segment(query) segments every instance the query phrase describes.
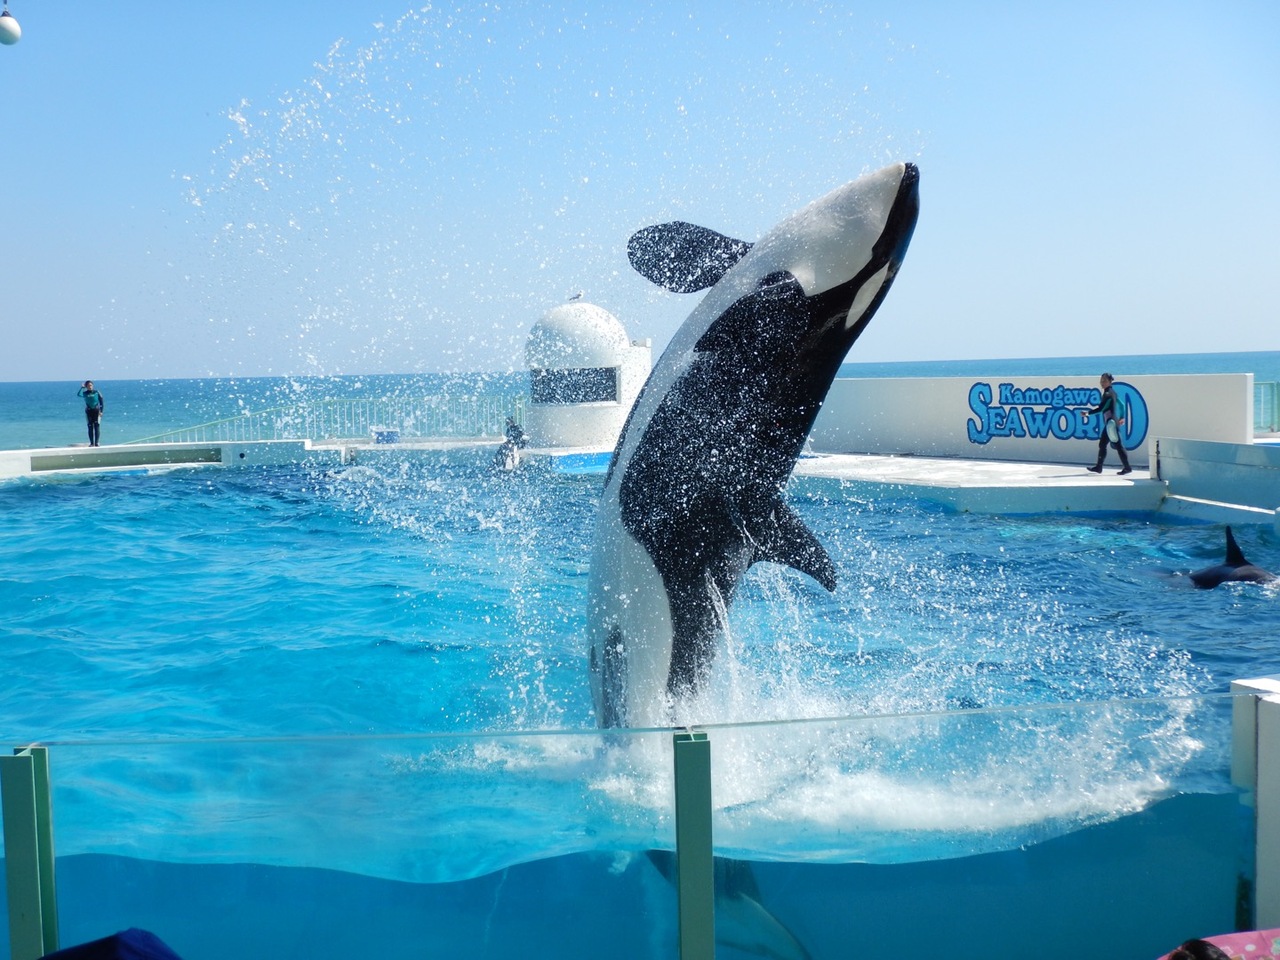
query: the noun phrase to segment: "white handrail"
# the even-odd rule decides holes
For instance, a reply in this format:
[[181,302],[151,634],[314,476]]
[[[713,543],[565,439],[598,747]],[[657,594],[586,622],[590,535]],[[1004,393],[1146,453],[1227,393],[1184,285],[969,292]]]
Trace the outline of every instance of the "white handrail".
[[273,408],[175,430],[131,442],[138,443],[194,442],[198,443],[312,439],[317,440],[367,438],[379,433],[414,439],[467,439],[502,438],[508,416],[523,424],[527,398],[496,395],[479,395],[468,397],[445,397],[439,396],[329,399]]

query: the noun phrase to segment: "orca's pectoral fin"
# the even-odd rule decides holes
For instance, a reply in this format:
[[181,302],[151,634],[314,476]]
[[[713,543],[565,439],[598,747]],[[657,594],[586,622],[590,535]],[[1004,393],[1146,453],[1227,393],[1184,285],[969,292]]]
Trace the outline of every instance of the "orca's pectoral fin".
[[811,955],[791,930],[763,904],[751,863],[716,857],[714,864],[716,939],[718,943],[770,960],[810,960]]
[[771,514],[754,529],[747,530],[757,547],[751,562],[769,561],[786,565],[810,576],[830,592],[836,590],[837,580],[835,566],[826,550],[792,507],[779,498],[774,504]]
[[662,876],[666,880],[674,885],[677,880],[677,871],[676,854],[672,851],[654,849],[645,852],[648,858]]
[[[716,857],[713,862],[716,927],[716,943],[771,960],[810,960],[809,952],[790,930],[762,904],[759,887],[749,862]],[[664,878],[673,885],[677,883],[677,856],[671,851],[649,850],[646,855]]]
[[635,270],[651,282],[675,293],[693,293],[713,286],[751,249],[752,243],[731,238],[710,229],[682,221],[675,221],[644,228],[633,234],[628,242],[628,257]]
[[1227,525],[1225,534],[1226,540],[1226,554],[1225,565],[1235,567],[1248,565],[1249,563],[1238,546],[1233,535],[1231,527]]

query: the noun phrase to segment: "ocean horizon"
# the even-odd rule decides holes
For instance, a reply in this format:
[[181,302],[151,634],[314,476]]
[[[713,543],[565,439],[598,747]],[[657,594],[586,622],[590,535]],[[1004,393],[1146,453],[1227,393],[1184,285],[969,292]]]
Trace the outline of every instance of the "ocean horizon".
[[[101,440],[106,445],[135,442],[180,429],[303,402],[327,399],[491,395],[515,399],[528,393],[527,371],[479,372],[468,373],[361,374],[240,377],[162,378],[116,380],[93,378],[106,401]],[[1252,373],[1256,382],[1280,382],[1280,351],[1242,352],[876,362],[845,362],[840,369],[840,378],[1017,377],[1094,378],[1105,369],[1121,380],[1130,375]],[[80,444],[86,441],[81,402],[76,394],[82,382],[35,380],[0,382],[0,449],[30,449]]]

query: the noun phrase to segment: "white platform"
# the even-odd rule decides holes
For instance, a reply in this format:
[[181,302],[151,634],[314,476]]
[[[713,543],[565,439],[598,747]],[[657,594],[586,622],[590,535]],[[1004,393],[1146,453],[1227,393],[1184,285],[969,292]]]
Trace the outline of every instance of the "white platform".
[[1162,481],[1152,480],[1144,467],[1124,476],[1117,475],[1118,464],[1109,465],[1101,476],[1087,471],[1084,466],[884,455],[821,455],[801,459],[794,470],[797,475],[834,477],[874,494],[877,488],[942,503],[960,512],[1000,514],[1033,514],[1059,512],[1151,512],[1159,509],[1168,489]]
[[[837,479],[854,493],[866,496],[908,496],[939,503],[957,511],[998,515],[1023,515],[1066,512],[1095,513],[1161,512],[1185,518],[1220,523],[1280,524],[1278,512],[1217,500],[1169,495],[1168,483],[1152,478],[1145,467],[1120,477],[1113,461],[1101,475],[1088,472],[1083,465],[864,454],[821,454],[803,457],[796,465],[795,475]],[[381,458],[415,456],[434,450],[467,447],[498,447],[495,441],[409,441],[393,445],[364,442],[260,441],[251,442],[81,446],[0,452],[0,479],[97,473],[159,471],[185,467],[227,468],[301,463],[332,468]],[[558,451],[526,450],[521,456],[551,456]],[[590,454],[597,451],[583,449],[559,453]]]

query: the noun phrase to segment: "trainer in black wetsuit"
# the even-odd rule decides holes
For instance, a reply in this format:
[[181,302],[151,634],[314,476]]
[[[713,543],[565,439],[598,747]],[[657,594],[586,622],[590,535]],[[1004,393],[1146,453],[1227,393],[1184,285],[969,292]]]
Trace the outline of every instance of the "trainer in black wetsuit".
[[[1109,442],[1118,453],[1122,466],[1118,472],[1121,476],[1130,473],[1131,469],[1125,448],[1119,440],[1119,428],[1124,422],[1123,418],[1117,416],[1117,398],[1113,386],[1114,379],[1110,373],[1103,373],[1100,378],[1100,385],[1102,392],[1101,401],[1097,407],[1087,411],[1087,415],[1102,414],[1103,419],[1100,434],[1097,463],[1087,469],[1091,472],[1101,473],[1107,453],[1107,446]],[[1113,442],[1109,441],[1107,426],[1112,421],[1116,421],[1117,433],[1117,440]]]
[[91,381],[85,381],[83,387],[79,390],[77,395],[84,400],[88,432],[89,446],[100,446],[100,422],[105,409],[105,402],[101,393],[96,389]]

